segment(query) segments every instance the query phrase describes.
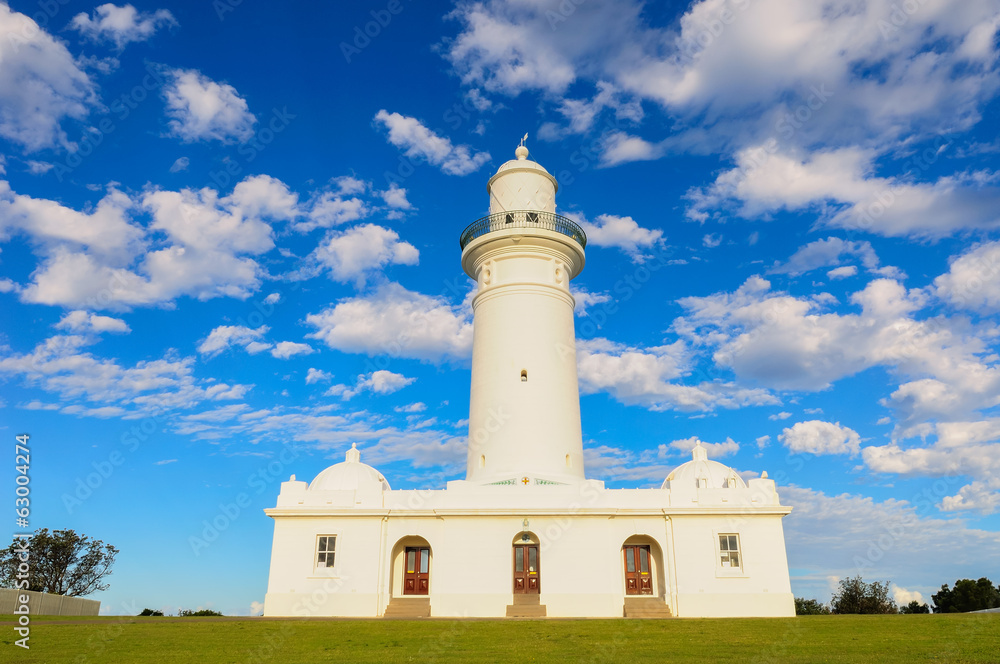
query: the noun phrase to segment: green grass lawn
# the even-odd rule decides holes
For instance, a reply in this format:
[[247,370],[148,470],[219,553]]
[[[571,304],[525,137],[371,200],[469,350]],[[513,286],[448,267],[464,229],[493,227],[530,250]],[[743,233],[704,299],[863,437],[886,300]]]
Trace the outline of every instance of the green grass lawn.
[[428,662],[713,662],[753,663],[816,662],[1000,662],[1000,614],[954,614],[950,615],[808,616],[791,619],[568,620],[510,621],[469,620],[383,621],[379,620],[309,621],[231,620],[192,618],[100,618],[93,624],[71,624],[76,618],[32,620],[29,651],[13,646],[16,636],[9,616],[0,617],[0,662],[72,663],[76,664],[257,663],[293,664],[319,662],[357,663]]

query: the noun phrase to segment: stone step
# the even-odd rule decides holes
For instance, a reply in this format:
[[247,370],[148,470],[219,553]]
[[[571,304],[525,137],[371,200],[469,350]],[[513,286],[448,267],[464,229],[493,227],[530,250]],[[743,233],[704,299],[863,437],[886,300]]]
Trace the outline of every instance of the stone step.
[[664,603],[662,599],[654,597],[630,597],[625,599],[623,610],[624,617],[629,618],[672,618],[672,613],[670,607]]
[[426,597],[419,597],[417,598],[392,598],[384,613],[384,617],[389,618],[421,618],[430,617],[430,600]]
[[536,593],[532,594],[514,594],[512,604],[516,606],[523,605],[540,605],[540,595]]
[[546,617],[546,607],[543,605],[521,604],[514,604],[506,606],[506,616],[514,618],[541,618]]

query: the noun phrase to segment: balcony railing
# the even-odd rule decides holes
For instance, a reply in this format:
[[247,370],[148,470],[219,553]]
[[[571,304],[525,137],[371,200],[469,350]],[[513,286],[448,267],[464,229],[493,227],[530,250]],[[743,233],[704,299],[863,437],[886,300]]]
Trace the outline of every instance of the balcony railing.
[[534,229],[543,229],[563,234],[577,241],[582,247],[586,247],[586,234],[580,226],[568,218],[551,212],[526,210],[515,210],[496,213],[480,218],[468,226],[460,236],[460,245],[463,250],[473,240],[486,234],[496,231],[521,228]]

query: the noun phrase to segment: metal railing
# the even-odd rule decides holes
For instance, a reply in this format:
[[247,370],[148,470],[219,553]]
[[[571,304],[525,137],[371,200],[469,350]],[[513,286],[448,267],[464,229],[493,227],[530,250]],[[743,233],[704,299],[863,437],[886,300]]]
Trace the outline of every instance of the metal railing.
[[530,210],[513,210],[493,214],[480,218],[468,226],[460,236],[460,245],[463,250],[472,241],[477,238],[489,233],[502,230],[522,228],[548,230],[563,234],[577,241],[582,247],[586,248],[586,234],[580,226],[568,218],[551,212]]

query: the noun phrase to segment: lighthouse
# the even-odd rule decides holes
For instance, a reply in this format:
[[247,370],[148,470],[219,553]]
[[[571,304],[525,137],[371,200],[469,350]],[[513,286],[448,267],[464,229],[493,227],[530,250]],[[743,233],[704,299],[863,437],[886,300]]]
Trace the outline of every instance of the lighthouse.
[[[392,489],[384,474],[361,460],[365,451],[352,444],[342,458],[307,482],[292,477],[282,485],[275,507],[264,510],[275,522],[265,616],[441,617],[643,617],[795,616],[781,521],[792,509],[781,504],[774,479],[749,477],[713,459],[701,444],[661,482],[646,488],[608,488],[600,478],[585,478],[574,330],[574,301],[569,284],[584,268],[587,237],[575,222],[556,213],[557,180],[531,159],[523,142],[488,181],[489,213],[468,226],[460,236],[462,268],[476,283],[466,479],[449,480],[443,488]],[[661,471],[638,464],[636,477],[655,477]]]
[[472,302],[474,313],[473,355],[471,377],[467,481],[479,484],[553,485],[583,482],[584,470],[574,327],[574,301],[569,284],[584,268],[586,235],[575,222],[556,213],[557,180],[543,167],[531,159],[523,142],[488,182],[489,214],[468,225],[460,238],[463,271],[477,282],[478,290]]

